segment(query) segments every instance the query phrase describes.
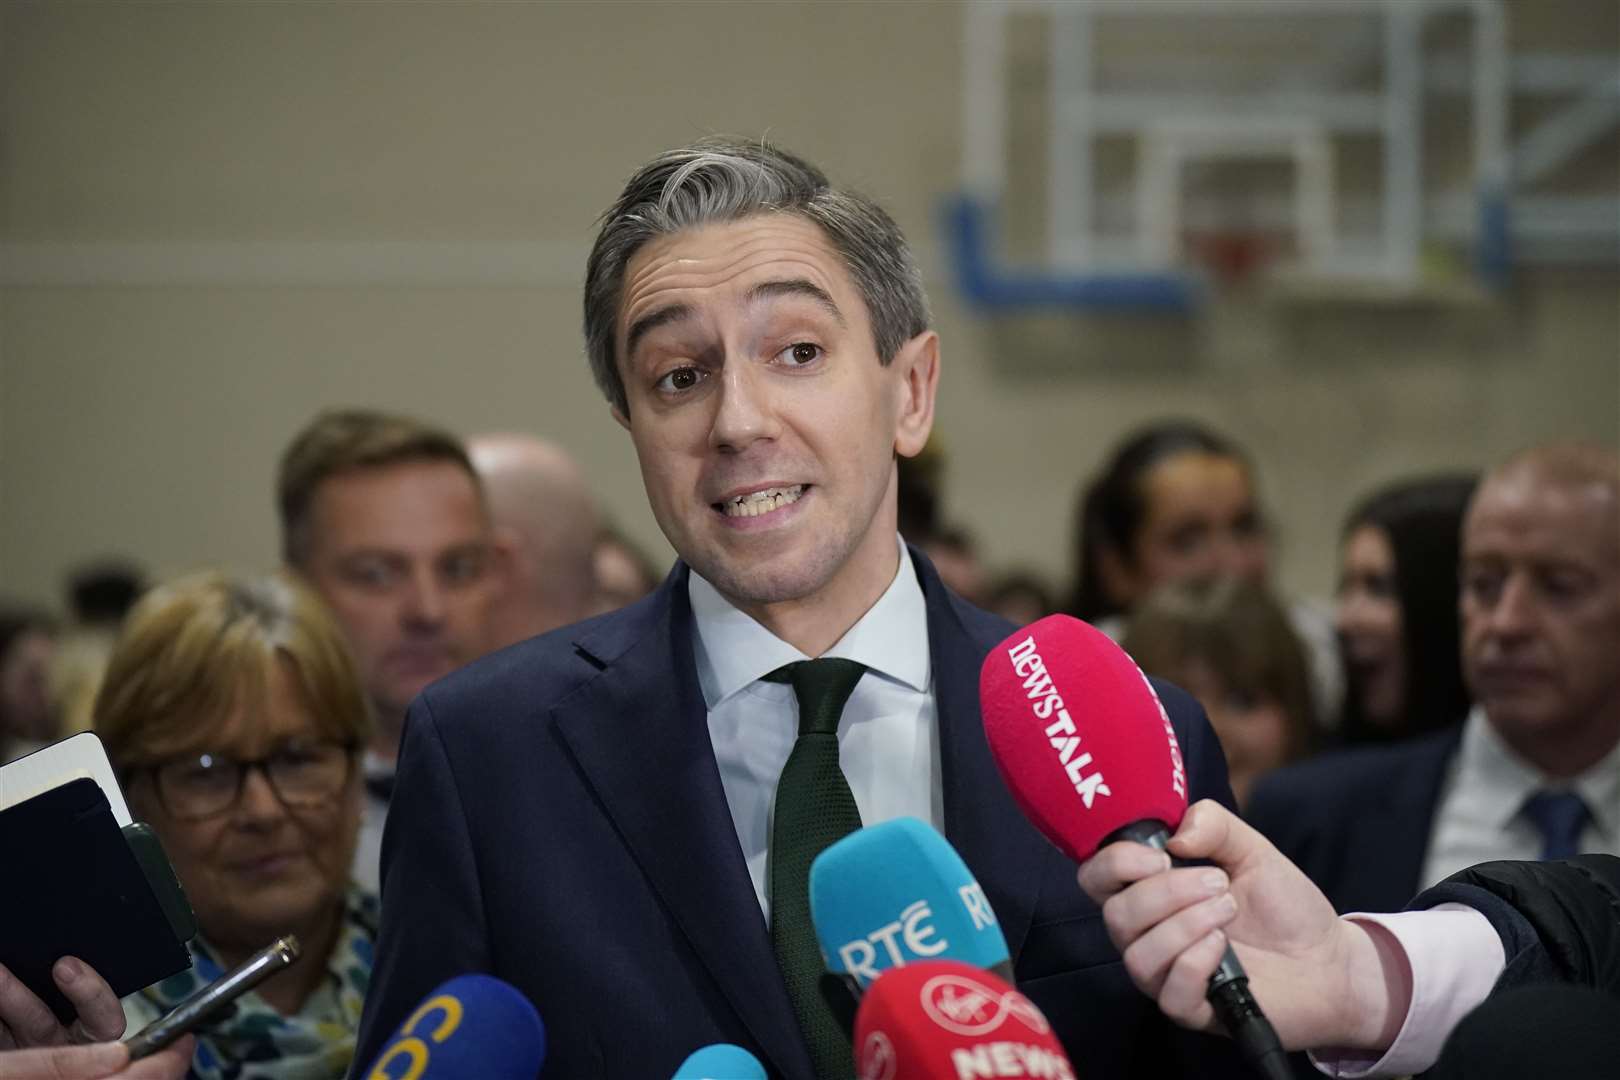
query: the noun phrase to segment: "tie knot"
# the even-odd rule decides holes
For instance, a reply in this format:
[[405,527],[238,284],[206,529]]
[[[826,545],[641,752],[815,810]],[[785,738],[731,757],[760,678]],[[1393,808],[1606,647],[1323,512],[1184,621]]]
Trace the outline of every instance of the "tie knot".
[[1544,844],[1543,858],[1566,858],[1579,852],[1580,834],[1590,816],[1588,807],[1579,795],[1571,791],[1551,791],[1543,790],[1532,795],[1523,805],[1523,814],[1540,831]]
[[848,699],[867,669],[858,662],[841,658],[824,658],[790,663],[764,676],[767,681],[792,684],[799,707],[799,734],[836,734],[839,718]]

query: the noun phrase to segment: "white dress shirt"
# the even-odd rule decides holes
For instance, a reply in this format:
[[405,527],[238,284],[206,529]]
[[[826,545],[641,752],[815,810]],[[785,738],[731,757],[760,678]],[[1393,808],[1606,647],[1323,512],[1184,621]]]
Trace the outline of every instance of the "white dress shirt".
[[[908,551],[897,539],[900,555],[896,577],[880,598],[823,656],[855,660],[868,668],[844,708],[838,728],[839,760],[865,825],[911,815],[940,828],[943,821],[941,775],[925,601]],[[811,659],[731,604],[695,571],[689,578],[689,596],[696,626],[695,661],[723,788],[759,902],[768,920],[767,857],[777,783],[798,734],[798,707],[792,686],[762,681],[763,676],[790,662]]]
[[[380,891],[380,852],[389,804],[367,789],[362,791],[362,815],[351,872],[352,880],[374,895]],[[380,779],[393,780],[397,763],[381,757],[368,748],[360,759],[363,780]]]
[[1584,773],[1567,780],[1550,780],[1510,748],[1475,706],[1468,716],[1460,744],[1441,789],[1420,885],[1427,889],[1457,871],[1489,860],[1539,860],[1544,842],[1539,830],[1519,812],[1527,798],[1541,789],[1572,790],[1580,795],[1591,813],[1580,839],[1580,852],[1620,854],[1620,744]]
[[1351,913],[1342,918],[1378,925],[1390,933],[1398,950],[1405,955],[1406,989],[1410,996],[1406,1015],[1393,1043],[1381,1053],[1323,1049],[1309,1055],[1318,1070],[1329,1076],[1347,1078],[1399,1077],[1424,1071],[1435,1063],[1452,1031],[1471,1010],[1486,999],[1507,963],[1501,940],[1484,914],[1460,904],[1445,903],[1428,910],[1390,914]]

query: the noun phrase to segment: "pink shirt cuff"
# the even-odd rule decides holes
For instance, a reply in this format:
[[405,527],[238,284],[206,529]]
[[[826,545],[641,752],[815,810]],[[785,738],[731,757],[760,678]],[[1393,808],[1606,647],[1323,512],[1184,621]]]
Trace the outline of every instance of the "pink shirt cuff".
[[1404,1021],[1393,1043],[1378,1057],[1370,1051],[1323,1049],[1309,1055],[1317,1069],[1328,1076],[1346,1078],[1405,1076],[1423,1071],[1435,1063],[1446,1040],[1459,1021],[1489,995],[1507,962],[1499,936],[1481,913],[1465,905],[1447,902],[1428,910],[1390,914],[1351,913],[1342,917],[1376,925],[1389,932],[1405,955],[1412,980],[1410,1004]]

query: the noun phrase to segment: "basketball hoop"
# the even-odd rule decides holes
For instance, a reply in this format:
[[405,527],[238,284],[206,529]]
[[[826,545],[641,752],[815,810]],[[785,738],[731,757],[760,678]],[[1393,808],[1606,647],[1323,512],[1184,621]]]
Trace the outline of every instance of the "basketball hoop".
[[1214,229],[1186,229],[1183,234],[1183,248],[1189,261],[1207,270],[1216,282],[1223,287],[1234,287],[1248,283],[1280,254],[1281,243],[1261,231],[1238,228],[1218,228]]

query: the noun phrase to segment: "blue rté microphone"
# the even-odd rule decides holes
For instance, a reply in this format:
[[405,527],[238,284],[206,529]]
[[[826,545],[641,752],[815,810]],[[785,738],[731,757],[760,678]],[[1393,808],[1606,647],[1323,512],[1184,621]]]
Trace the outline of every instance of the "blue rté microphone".
[[828,970],[849,980],[859,994],[885,971],[918,960],[948,959],[995,971],[1011,982],[1009,954],[994,913],[980,885],[952,846],[935,830],[916,818],[898,818],[858,830],[827,848],[812,863],[809,886],[812,919]]
[[679,1067],[671,1080],[767,1080],[767,1075],[761,1063],[749,1052],[733,1044],[714,1044],[695,1051]]
[[520,991],[500,979],[479,973],[455,977],[435,989],[397,1030],[367,1072],[355,1074],[356,1080],[534,1080],[545,1057],[545,1030],[536,1009]]

